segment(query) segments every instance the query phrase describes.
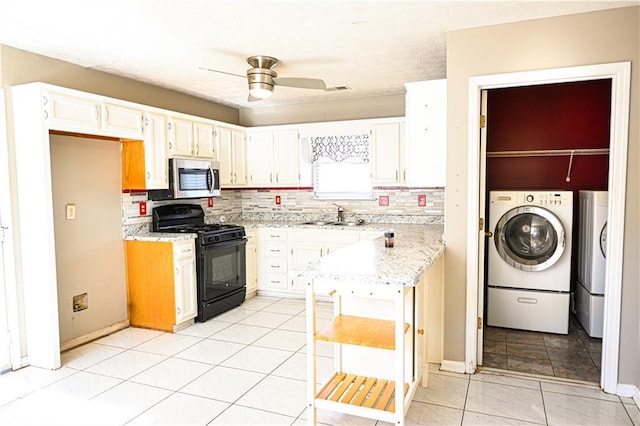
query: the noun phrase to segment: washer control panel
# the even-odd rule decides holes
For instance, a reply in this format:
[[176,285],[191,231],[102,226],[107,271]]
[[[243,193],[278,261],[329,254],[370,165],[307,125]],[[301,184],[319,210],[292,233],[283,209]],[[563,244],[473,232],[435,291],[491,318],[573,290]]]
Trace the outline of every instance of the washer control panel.
[[533,194],[529,193],[525,193],[524,200],[526,204],[538,205],[543,206],[561,206],[572,205],[572,192],[549,192],[547,193],[539,193]]

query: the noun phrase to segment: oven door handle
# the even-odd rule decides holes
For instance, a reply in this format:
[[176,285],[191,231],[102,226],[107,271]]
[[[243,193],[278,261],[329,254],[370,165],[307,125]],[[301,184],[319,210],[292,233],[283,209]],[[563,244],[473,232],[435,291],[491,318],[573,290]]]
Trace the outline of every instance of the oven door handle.
[[214,193],[214,189],[216,186],[214,182],[214,173],[213,168],[211,164],[209,164],[209,171],[210,181],[208,178],[207,182],[209,193],[212,194]]

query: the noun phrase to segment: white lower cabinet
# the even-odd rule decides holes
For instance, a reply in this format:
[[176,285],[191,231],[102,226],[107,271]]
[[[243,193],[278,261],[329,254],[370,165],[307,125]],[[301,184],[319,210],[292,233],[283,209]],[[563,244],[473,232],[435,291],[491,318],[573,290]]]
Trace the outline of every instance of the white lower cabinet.
[[174,268],[175,272],[174,279],[175,286],[176,324],[179,324],[187,320],[194,318],[197,314],[196,276],[194,240],[173,243],[174,259]]
[[382,235],[382,231],[363,230],[341,230],[298,228],[261,228],[258,232],[258,282],[257,289],[260,294],[287,297],[304,297],[305,289],[305,280],[297,276],[297,271],[303,270],[309,262],[317,260],[334,252],[339,249],[359,241],[374,239]]
[[297,276],[294,271],[304,269],[309,262],[317,260],[341,248],[356,242],[360,241],[360,231],[343,231],[321,230],[291,230],[290,247],[290,256],[291,272],[289,282],[289,290],[302,295],[305,291],[305,280]]
[[278,294],[287,290],[288,267],[287,256],[287,245],[288,233],[287,229],[281,228],[262,228],[259,232],[259,246],[258,250],[259,254],[258,267],[259,272],[258,291],[264,294],[264,292]]
[[246,297],[253,297],[257,292],[258,275],[257,270],[257,260],[258,256],[257,249],[258,245],[257,238],[258,233],[256,229],[247,229],[246,232],[247,236],[246,255]]

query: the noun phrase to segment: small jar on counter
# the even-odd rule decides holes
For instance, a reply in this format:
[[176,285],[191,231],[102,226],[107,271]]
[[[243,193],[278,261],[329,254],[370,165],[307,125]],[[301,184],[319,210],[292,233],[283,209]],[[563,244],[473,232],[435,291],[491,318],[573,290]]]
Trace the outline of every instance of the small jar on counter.
[[390,248],[394,247],[394,232],[392,231],[387,231],[384,233],[385,241],[385,246],[386,248]]

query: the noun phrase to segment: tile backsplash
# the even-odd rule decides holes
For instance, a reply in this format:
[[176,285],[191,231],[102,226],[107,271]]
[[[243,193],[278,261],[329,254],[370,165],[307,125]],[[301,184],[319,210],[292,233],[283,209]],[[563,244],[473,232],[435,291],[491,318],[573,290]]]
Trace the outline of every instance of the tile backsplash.
[[[207,223],[230,222],[241,220],[284,221],[337,220],[337,208],[334,203],[343,207],[345,221],[362,219],[367,222],[382,223],[444,223],[444,188],[435,189],[375,189],[373,200],[327,200],[315,198],[312,190],[283,190],[279,189],[249,190],[223,190],[221,196],[214,198],[213,207],[208,207],[208,199],[169,201],[148,201],[146,192],[122,193],[123,232],[124,236],[151,230],[153,207],[166,204],[181,202],[201,204],[205,211]],[[146,202],[146,214],[140,215],[140,202]],[[275,203],[278,196],[280,204]]]

